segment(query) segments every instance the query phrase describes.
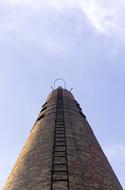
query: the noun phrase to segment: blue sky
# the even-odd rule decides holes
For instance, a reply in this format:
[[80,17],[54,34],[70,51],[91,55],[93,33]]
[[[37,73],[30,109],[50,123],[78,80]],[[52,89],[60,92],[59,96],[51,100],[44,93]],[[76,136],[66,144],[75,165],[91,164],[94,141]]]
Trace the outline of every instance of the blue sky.
[[1,152],[0,165],[0,183],[2,187],[13,166],[24,143],[47,96],[51,89],[53,82],[56,78],[61,77],[65,79],[67,83],[67,89],[73,88],[72,92],[81,105],[83,110],[92,128],[122,185],[125,189],[125,142],[124,138],[125,130],[125,91],[124,87],[125,79],[125,21],[125,4],[124,0],[41,0],[0,0],[0,86],[1,90],[0,97],[0,132],[0,148]]

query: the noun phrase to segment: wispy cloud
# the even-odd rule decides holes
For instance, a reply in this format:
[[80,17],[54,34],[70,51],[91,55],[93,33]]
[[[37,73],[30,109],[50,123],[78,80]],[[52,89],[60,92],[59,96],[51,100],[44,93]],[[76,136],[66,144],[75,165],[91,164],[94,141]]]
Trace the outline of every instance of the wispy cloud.
[[[118,51],[118,47],[117,43],[113,45],[109,43],[105,44],[100,47],[100,39],[102,40],[98,34],[99,33],[103,34],[110,42],[109,36],[113,37],[114,36],[119,38],[124,39],[124,24],[123,17],[125,14],[123,10],[125,6],[125,4],[123,0],[118,1],[114,0],[109,1],[105,0],[59,0],[42,0],[44,1],[36,0],[37,1],[29,0],[22,1],[20,0],[0,0],[0,13],[1,17],[0,22],[0,40],[1,42],[0,46],[2,53],[1,53],[5,60],[9,56],[5,56],[5,54],[10,54],[11,57],[13,53],[18,52],[18,53],[22,52],[26,54],[29,50],[33,49],[33,53],[29,52],[30,56],[34,54],[34,52],[43,52],[43,54],[52,55],[62,55],[63,57],[77,51],[78,54],[83,54],[85,59],[87,48],[90,50],[92,47],[93,51],[91,53],[95,58],[97,63],[97,53],[100,54],[100,48],[104,47],[101,51],[104,55],[104,52],[108,53],[107,50],[107,45],[110,49],[110,53],[109,58],[113,53],[113,57],[115,61],[115,56]],[[99,44],[93,42],[98,39]],[[113,42],[118,38],[113,38]],[[26,47],[25,49],[22,47]]]
[[124,13],[125,5],[125,1],[123,0],[118,1],[116,0],[109,0],[111,1],[103,0],[86,0],[88,1],[81,0],[81,7],[90,20],[93,25],[94,25],[98,32],[105,34],[110,34],[111,36],[116,35],[121,38],[124,39],[125,39],[124,30],[125,25],[124,24],[124,19],[123,19],[125,15]]
[[29,0],[22,1],[20,0],[0,0],[0,4],[7,4],[7,2],[11,9],[14,5],[19,6],[23,6],[32,8],[31,11],[32,11],[37,8],[39,10],[47,10],[48,12],[53,10],[59,12],[59,11],[63,11],[69,9],[78,9],[83,12],[83,16],[85,16],[86,15],[89,19],[91,23],[96,29],[99,33],[105,34],[109,34],[112,36],[117,36],[121,38],[121,39],[125,39],[125,29],[124,19],[125,15],[124,11],[125,7],[125,1],[123,0],[118,0],[120,1],[114,0],[109,0],[111,1],[105,0],[59,0],[61,1],[55,0],[42,0],[44,1],[36,0],[37,1]]

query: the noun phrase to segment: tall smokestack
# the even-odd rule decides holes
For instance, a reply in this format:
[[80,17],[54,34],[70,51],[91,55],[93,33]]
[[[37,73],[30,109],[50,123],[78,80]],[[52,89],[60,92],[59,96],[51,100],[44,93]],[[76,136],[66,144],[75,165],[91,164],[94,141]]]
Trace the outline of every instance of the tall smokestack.
[[102,150],[99,144],[80,107],[80,106],[71,93],[71,92],[58,86],[58,89],[52,91],[52,93],[48,96],[47,100],[43,106],[41,111],[19,156],[13,169],[8,178],[3,190],[123,190],[107,159]]

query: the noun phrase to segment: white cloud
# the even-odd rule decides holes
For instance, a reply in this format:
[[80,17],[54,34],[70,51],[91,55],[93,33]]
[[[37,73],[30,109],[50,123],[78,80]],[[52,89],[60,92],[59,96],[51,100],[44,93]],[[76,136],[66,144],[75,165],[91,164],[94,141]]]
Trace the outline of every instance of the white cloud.
[[[110,2],[102,0],[38,0],[34,1],[32,0],[0,0],[0,10],[2,10],[0,13],[2,19],[0,19],[0,36],[2,51],[7,51],[8,48],[9,47],[15,46],[15,49],[22,48],[18,46],[25,46],[29,43],[31,47],[35,47],[40,50],[43,49],[49,53],[66,55],[71,52],[76,51],[77,46],[80,46],[82,40],[86,41],[86,39],[88,44],[88,38],[85,37],[89,35],[89,39],[92,38],[93,34],[99,34],[94,32],[96,31],[105,35],[116,36],[122,39],[125,39],[124,29],[125,27],[121,17],[124,16],[123,8],[125,7],[125,3],[121,0],[117,2],[116,0],[110,0]],[[92,47],[92,41],[90,44],[89,46]],[[91,30],[91,34],[89,34],[89,29]],[[93,25],[95,29],[93,33]],[[95,50],[95,44],[93,43],[94,48]],[[111,49],[115,46],[110,46]],[[118,51],[116,46],[115,51]],[[85,17],[89,18],[90,23],[87,18]],[[28,46],[27,49],[31,49]],[[12,52],[10,50],[8,52]],[[114,59],[114,53],[113,56]]]
[[97,28],[98,31],[103,32],[105,28],[110,23],[112,12],[111,14],[111,11],[109,15],[109,10],[105,8],[105,7],[101,5],[101,1],[99,2],[98,2],[95,0],[89,0],[91,1],[86,2],[88,1],[83,2],[85,1],[81,1],[81,6],[83,10],[91,21],[93,25]]
[[121,39],[125,39],[124,30],[124,19],[123,17],[125,16],[124,12],[125,6],[125,1],[123,0],[118,1],[116,0],[109,0],[111,1],[103,0],[82,0],[81,3],[81,7],[88,17],[93,25],[94,25],[98,32],[106,34],[116,35],[120,37]]
[[121,39],[125,39],[125,32],[124,27],[125,29],[124,19],[125,15],[124,11],[125,7],[125,1],[123,0],[97,0],[41,0],[35,0],[37,1],[31,0],[0,0],[0,3],[3,2],[9,3],[9,5],[13,5],[15,4],[23,6],[31,6],[33,10],[37,7],[39,9],[43,9],[48,11],[51,10],[60,11],[68,9],[74,9],[76,8],[83,11],[83,12],[90,20],[92,24],[97,30],[100,33],[107,34],[111,34],[109,35],[114,36],[115,35],[120,37]]

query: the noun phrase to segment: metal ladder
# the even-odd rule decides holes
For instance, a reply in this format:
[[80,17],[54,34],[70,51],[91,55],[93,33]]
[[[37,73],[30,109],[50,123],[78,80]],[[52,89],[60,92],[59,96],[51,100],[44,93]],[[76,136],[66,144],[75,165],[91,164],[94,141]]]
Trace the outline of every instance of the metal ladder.
[[63,101],[62,88],[58,88],[57,101],[56,117],[55,124],[54,141],[52,157],[52,166],[51,183],[51,190],[69,190],[69,184],[68,169],[67,152],[66,135],[65,127],[64,116]]

